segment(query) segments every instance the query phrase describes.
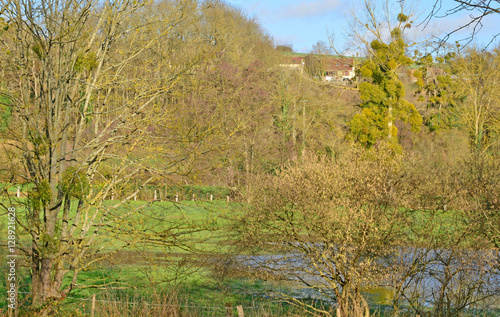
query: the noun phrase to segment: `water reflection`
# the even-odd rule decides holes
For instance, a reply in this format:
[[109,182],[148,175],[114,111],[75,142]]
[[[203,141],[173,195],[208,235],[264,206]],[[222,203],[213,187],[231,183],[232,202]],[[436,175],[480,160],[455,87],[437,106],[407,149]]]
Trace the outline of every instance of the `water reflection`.
[[[411,307],[417,311],[422,311],[433,309],[446,310],[447,314],[454,314],[464,310],[472,310],[477,308],[494,309],[500,308],[500,268],[499,264],[500,254],[496,251],[484,251],[457,249],[451,250],[446,249],[400,248],[395,250],[390,256],[377,260],[377,265],[387,268],[389,272],[374,285],[366,286],[362,290],[371,303],[377,305],[392,305],[396,302],[399,307]],[[296,282],[296,290],[291,292],[293,297],[301,298],[321,299],[330,303],[335,297],[329,288],[329,283],[325,281],[325,275],[317,274],[311,269],[311,259],[301,254],[264,255],[239,257],[239,262],[250,270],[259,270],[284,280]],[[309,290],[299,286],[305,283],[316,286],[321,292]]]

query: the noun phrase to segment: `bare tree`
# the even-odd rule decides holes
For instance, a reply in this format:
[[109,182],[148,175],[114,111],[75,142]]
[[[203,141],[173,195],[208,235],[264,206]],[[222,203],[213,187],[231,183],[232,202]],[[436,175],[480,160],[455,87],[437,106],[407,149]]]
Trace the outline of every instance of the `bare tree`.
[[500,55],[497,50],[490,52],[481,52],[473,48],[469,48],[464,53],[460,54],[454,59],[453,64],[454,71],[458,76],[457,82],[459,83],[457,91],[465,96],[457,109],[459,117],[471,137],[471,143],[475,151],[485,151],[494,146],[499,140],[497,136],[500,131],[500,95],[498,91],[498,87],[500,83],[500,72],[498,68],[500,60]]
[[[8,169],[11,182],[26,184],[29,191],[27,200],[18,200],[25,210],[18,219],[19,224],[28,235],[31,243],[21,248],[30,259],[33,307],[63,297],[78,285],[78,273],[103,258],[94,246],[103,232],[112,228],[114,223],[134,218],[134,209],[116,210],[135,195],[140,188],[159,176],[175,173],[180,162],[190,162],[196,146],[182,146],[180,151],[172,148],[172,140],[184,144],[197,140],[191,136],[178,136],[172,131],[162,139],[154,135],[155,126],[173,126],[170,113],[164,116],[159,111],[168,108],[167,94],[182,75],[188,72],[201,55],[195,50],[182,61],[176,54],[180,49],[168,45],[186,37],[177,36],[191,23],[188,13],[196,10],[197,2],[181,1],[150,3],[138,1],[46,1],[16,0],[1,2],[3,16],[8,27],[1,35],[2,103],[13,112],[9,127],[3,132],[5,156],[10,158]],[[138,186],[110,204],[103,204],[105,199],[117,198],[117,190],[126,186],[133,178],[138,180]],[[159,154],[166,158],[163,166],[151,166],[148,162]],[[137,234],[123,240],[127,246],[143,238]],[[171,241],[172,233],[156,232],[165,235],[162,242]],[[63,279],[71,272],[71,281],[63,287]],[[155,235],[146,233],[146,238],[159,241]]]
[[[463,12],[467,12],[469,13],[467,22],[456,29],[449,32],[440,40],[441,44],[445,43],[452,35],[462,30],[472,28],[470,35],[462,40],[469,43],[476,37],[483,27],[483,21],[486,17],[500,13],[500,1],[496,0],[453,0],[454,6],[442,13],[443,0],[436,0],[430,13],[427,18],[427,22],[432,18],[438,18],[457,15]],[[488,45],[494,42],[500,33],[493,36]]]
[[321,294],[323,299],[336,303],[336,310],[324,309],[282,294],[289,302],[300,305],[315,314],[331,316],[370,316],[369,307],[362,289],[381,282],[387,277],[389,268],[382,266],[380,260],[394,251],[403,230],[405,221],[404,212],[398,208],[398,201],[405,196],[405,191],[400,189],[400,160],[391,156],[390,151],[353,149],[336,160],[306,155],[302,160],[284,168],[277,176],[265,177],[259,180],[260,188],[255,190],[253,205],[239,221],[243,246],[269,251],[275,255],[250,257],[246,262],[250,270],[255,269],[265,276],[278,277],[297,280]]

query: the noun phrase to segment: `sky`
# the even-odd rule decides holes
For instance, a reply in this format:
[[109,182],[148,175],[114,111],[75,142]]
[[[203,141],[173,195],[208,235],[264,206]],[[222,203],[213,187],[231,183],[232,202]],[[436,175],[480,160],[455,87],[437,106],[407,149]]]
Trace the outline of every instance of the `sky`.
[[[352,10],[357,13],[362,11],[359,8],[359,0],[226,0],[230,4],[241,9],[250,17],[256,19],[267,33],[272,37],[277,45],[291,45],[295,52],[309,53],[313,45],[319,41],[328,42],[328,34],[334,34],[335,44],[340,51],[349,51],[350,47],[346,38],[347,20],[352,14]],[[468,21],[468,16],[472,12],[461,12],[450,17],[433,18],[425,29],[421,24],[415,33],[419,36],[429,36],[431,32],[439,30],[444,34],[462,25]],[[499,29],[500,15],[487,17],[483,22],[483,27],[474,42],[480,46],[485,46]],[[421,22],[431,11],[436,0],[414,0],[409,2],[421,12],[416,22]],[[453,0],[442,0],[442,5],[438,15],[442,16],[449,9],[453,8]],[[470,35],[470,29],[461,31],[451,37],[450,42],[465,39]],[[377,5],[383,4],[386,0],[371,0]]]

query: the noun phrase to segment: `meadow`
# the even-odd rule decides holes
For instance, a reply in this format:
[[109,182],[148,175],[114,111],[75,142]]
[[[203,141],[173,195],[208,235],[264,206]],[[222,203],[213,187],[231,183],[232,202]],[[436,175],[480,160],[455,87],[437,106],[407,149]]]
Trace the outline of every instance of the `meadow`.
[[[137,215],[122,223],[122,229],[131,229],[138,230],[157,226],[160,220],[165,227],[170,227],[180,237],[176,243],[168,246],[141,244],[126,246],[123,239],[118,239],[111,233],[99,236],[94,248],[99,248],[102,254],[110,255],[104,260],[79,273],[79,285],[65,299],[52,308],[53,316],[86,316],[91,314],[91,299],[94,294],[97,302],[95,312],[101,312],[102,316],[121,316],[148,303],[153,307],[165,305],[165,300],[169,301],[168,307],[180,314],[194,316],[226,316],[228,310],[233,310],[236,314],[236,306],[243,305],[249,316],[262,314],[256,312],[262,309],[280,314],[294,308],[279,301],[269,302],[269,293],[276,286],[260,280],[243,277],[237,272],[233,272],[228,260],[233,250],[230,233],[227,229],[231,219],[239,214],[240,203],[228,203],[225,199],[212,201],[184,201],[176,203],[169,201],[132,201],[115,211],[117,216],[145,205],[144,213],[150,217],[144,217]],[[26,313],[30,300],[30,279],[26,260],[18,270],[20,311]],[[18,242],[25,246],[31,242],[22,230],[18,230]],[[26,200],[20,199],[17,209],[17,217],[24,217],[24,209],[21,204]],[[6,227],[7,215],[1,215],[0,224],[3,233]],[[6,312],[7,300],[0,300],[0,312]],[[0,292],[6,294],[6,279],[1,279]],[[110,206],[118,201],[107,200],[104,205]],[[65,277],[65,285],[71,280],[72,274]],[[2,248],[1,255],[5,259],[6,248]],[[2,263],[3,271],[7,272],[6,263]],[[5,241],[0,238],[0,244],[5,245]]]
[[[264,280],[247,272],[234,261],[234,257],[248,251],[237,248],[238,233],[233,231],[234,221],[243,215],[247,208],[246,204],[219,199],[204,200],[163,201],[130,201],[111,213],[118,218],[126,214],[127,218],[116,223],[117,227],[98,236],[91,251],[98,250],[107,257],[79,272],[78,285],[64,300],[52,303],[50,314],[54,316],[92,316],[124,316],[222,316],[237,315],[237,306],[242,305],[246,316],[304,316],[303,308],[284,301],[276,294],[283,293],[317,307],[329,307],[330,303],[293,280]],[[428,212],[407,210],[406,214],[413,226],[405,229],[410,241],[416,244],[426,242],[418,240],[418,232],[429,231],[430,236],[444,238],[467,228],[467,222],[459,211],[448,211]],[[370,303],[370,312],[376,316],[392,315],[391,304],[394,292],[388,287],[376,287],[363,290]],[[33,310],[28,311],[30,300],[30,280],[28,268],[25,261],[18,271],[21,316],[32,316]],[[142,233],[151,234],[153,229],[163,233],[166,228],[170,234],[163,243],[146,239],[131,245],[129,240]],[[29,245],[30,241],[24,232],[19,229],[18,236],[20,244]],[[23,204],[27,201],[21,198],[18,202],[17,217],[25,217]],[[0,218],[0,225],[3,234],[6,227],[7,218],[4,213]],[[6,312],[7,301],[3,299],[0,303],[0,313]],[[106,200],[103,208],[115,205],[118,200]],[[0,292],[6,293],[5,279],[1,280]],[[70,282],[72,274],[65,276],[65,286]],[[6,249],[2,247],[1,256],[5,258]],[[494,311],[483,314],[494,316]],[[76,216],[73,208],[70,216]],[[0,244],[5,245],[5,241],[0,239]],[[5,272],[7,263],[2,263]],[[267,252],[264,247],[260,252]]]

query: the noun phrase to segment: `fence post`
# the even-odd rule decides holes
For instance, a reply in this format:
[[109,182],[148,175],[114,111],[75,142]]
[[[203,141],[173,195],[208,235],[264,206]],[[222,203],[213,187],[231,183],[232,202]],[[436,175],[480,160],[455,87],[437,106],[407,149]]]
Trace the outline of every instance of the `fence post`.
[[20,186],[17,186],[17,195],[16,193],[18,199],[19,197],[20,199]]
[[195,194],[193,192],[192,197],[192,201],[196,200],[195,199]]
[[233,315],[232,309],[232,305],[230,303],[226,303],[225,305],[226,309],[226,317],[232,317]]
[[211,193],[210,197],[210,201],[213,201],[213,195]]
[[154,201],[157,201],[157,192],[158,191],[154,190]]
[[94,317],[95,307],[96,295],[94,294],[93,293],[92,298],[91,314],[91,317]]
[[242,305],[238,305],[237,308],[238,313],[238,317],[244,317],[244,313]]
[[229,202],[230,201],[230,197],[228,195],[227,197],[227,202]]
[[177,203],[179,199],[178,194],[179,193],[176,193],[175,200]]

